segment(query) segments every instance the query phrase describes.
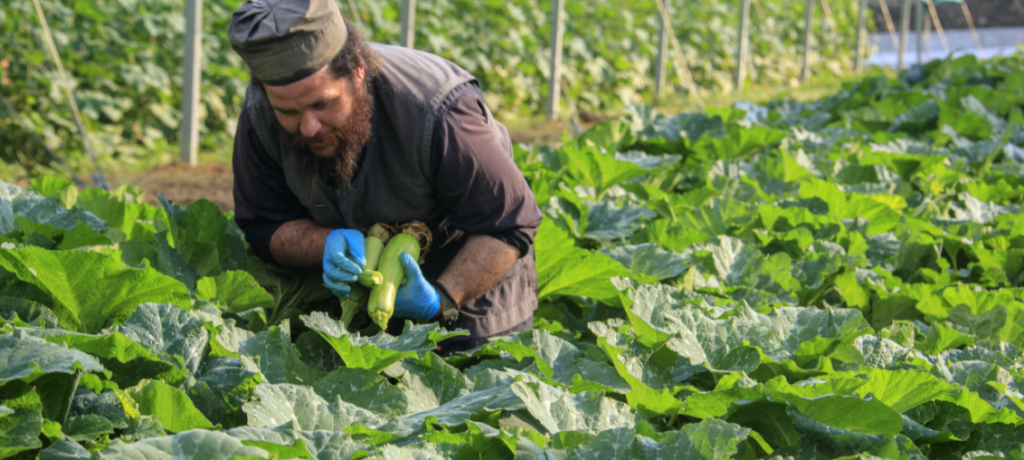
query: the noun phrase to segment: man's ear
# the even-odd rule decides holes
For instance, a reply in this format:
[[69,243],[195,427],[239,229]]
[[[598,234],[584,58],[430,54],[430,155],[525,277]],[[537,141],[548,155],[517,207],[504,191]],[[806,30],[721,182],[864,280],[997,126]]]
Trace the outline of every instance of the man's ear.
[[365,76],[365,66],[359,66],[354,70],[354,74],[353,75],[356,81],[361,82],[364,80]]

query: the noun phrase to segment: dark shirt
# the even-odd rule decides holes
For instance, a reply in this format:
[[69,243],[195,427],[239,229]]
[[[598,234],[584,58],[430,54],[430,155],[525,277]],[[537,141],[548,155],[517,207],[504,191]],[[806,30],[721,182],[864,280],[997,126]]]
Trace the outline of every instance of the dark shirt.
[[[441,252],[446,254],[423,268],[426,276],[436,278],[454,255],[452,250],[464,244],[460,235],[487,234],[518,249],[521,255],[527,254],[541,220],[541,214],[534,197],[517,166],[488,126],[482,92],[473,82],[464,84],[452,91],[437,112],[431,147],[431,164],[436,196],[445,213],[444,228],[454,230],[450,235],[435,235],[435,246],[450,246]],[[235,219],[255,253],[264,260],[272,263],[269,247],[271,236],[286,221],[310,217],[308,211],[288,187],[283,170],[265,151],[244,110],[239,120],[233,156],[234,179]]]

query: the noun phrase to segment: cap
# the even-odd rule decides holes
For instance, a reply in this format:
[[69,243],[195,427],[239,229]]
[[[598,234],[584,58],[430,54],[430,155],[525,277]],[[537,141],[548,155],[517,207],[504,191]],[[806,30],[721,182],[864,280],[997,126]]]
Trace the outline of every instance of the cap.
[[231,46],[240,55],[260,81],[269,86],[286,85],[300,80],[318,71],[329,63],[343,47],[347,39],[348,31],[334,0],[247,0],[233,13],[228,33]]

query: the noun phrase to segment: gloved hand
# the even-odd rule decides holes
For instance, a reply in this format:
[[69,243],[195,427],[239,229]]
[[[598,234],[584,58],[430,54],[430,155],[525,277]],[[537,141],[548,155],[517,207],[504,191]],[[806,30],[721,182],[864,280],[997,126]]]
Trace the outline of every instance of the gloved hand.
[[423,276],[419,266],[414,258],[407,253],[402,253],[399,258],[405,273],[405,281],[398,291],[395,300],[394,316],[422,320],[430,320],[436,315],[440,307],[440,298],[438,292]]
[[365,250],[365,242],[363,234],[357,230],[345,229],[337,229],[330,232],[327,238],[323,255],[323,282],[337,296],[343,299],[348,298],[351,288],[349,284],[357,281],[357,277],[361,272],[366,263]]

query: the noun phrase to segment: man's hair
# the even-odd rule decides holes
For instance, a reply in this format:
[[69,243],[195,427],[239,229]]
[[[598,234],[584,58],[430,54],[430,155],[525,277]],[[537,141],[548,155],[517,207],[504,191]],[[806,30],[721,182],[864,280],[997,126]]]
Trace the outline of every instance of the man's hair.
[[[361,66],[365,67],[366,78],[367,82],[379,73],[381,62],[380,55],[372,49],[369,42],[364,39],[362,31],[347,19],[343,19],[348,31],[347,39],[341,50],[329,62],[328,67],[335,79],[351,77],[357,68]],[[256,88],[263,90],[263,85],[256,75],[250,72],[251,81]]]
[[369,42],[365,41],[361,30],[344,18],[349,33],[345,45],[328,64],[329,68],[335,78],[349,78],[359,66],[363,66],[367,77],[377,76],[381,63],[380,55],[370,47]]

